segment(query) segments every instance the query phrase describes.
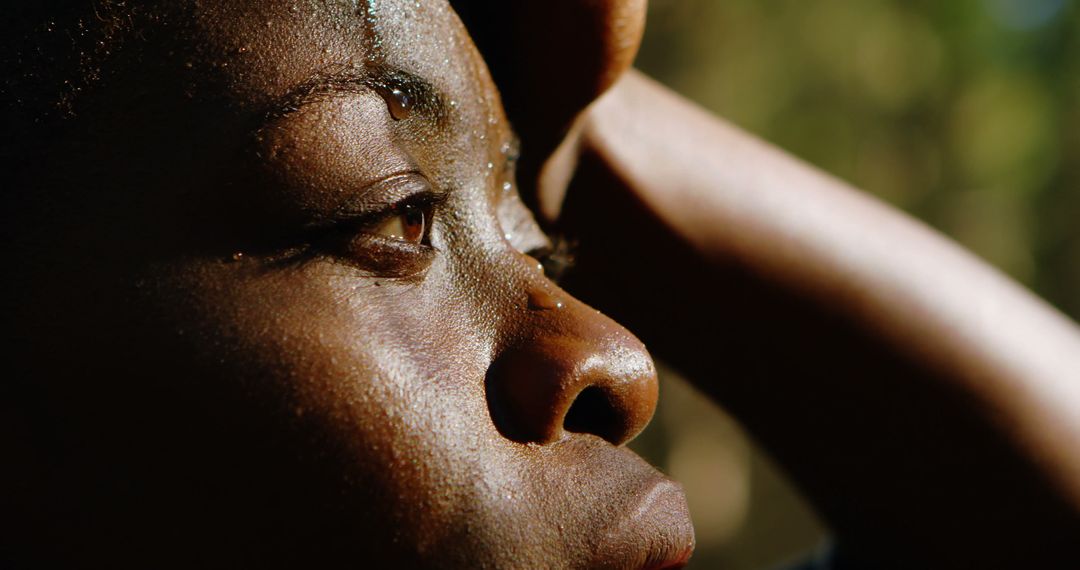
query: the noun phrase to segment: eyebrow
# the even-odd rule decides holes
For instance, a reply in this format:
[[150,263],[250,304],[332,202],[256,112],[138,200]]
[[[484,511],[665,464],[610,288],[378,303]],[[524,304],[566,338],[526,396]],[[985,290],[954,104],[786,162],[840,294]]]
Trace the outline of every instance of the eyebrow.
[[442,126],[450,115],[446,96],[426,79],[401,69],[384,65],[359,67],[352,65],[342,65],[335,68],[318,72],[292,88],[284,95],[274,100],[268,107],[266,122],[281,118],[298,111],[307,105],[344,95],[374,92],[385,98],[390,91],[399,90],[411,99],[412,114],[421,117],[436,126]]

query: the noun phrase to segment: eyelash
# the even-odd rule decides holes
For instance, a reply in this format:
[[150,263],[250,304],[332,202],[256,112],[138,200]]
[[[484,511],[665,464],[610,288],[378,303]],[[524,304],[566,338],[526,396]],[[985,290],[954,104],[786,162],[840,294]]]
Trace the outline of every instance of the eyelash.
[[543,267],[545,276],[558,285],[572,270],[576,262],[575,250],[576,244],[560,234],[548,236],[552,245],[530,250],[526,254],[538,260]]
[[[399,201],[387,204],[377,211],[353,216],[344,216],[317,226],[304,229],[290,237],[286,236],[267,245],[268,249],[262,249],[266,253],[259,254],[260,248],[251,248],[244,251],[254,252],[270,263],[277,265],[291,265],[306,262],[325,255],[354,260],[365,265],[380,266],[385,265],[384,270],[393,273],[394,259],[402,260],[401,256],[425,257],[437,251],[429,242],[431,220],[435,218],[440,206],[449,198],[446,194],[428,190],[411,195]],[[403,240],[381,236],[373,233],[373,229],[394,216],[402,215],[411,206],[424,212],[426,227],[422,242],[414,244]],[[245,257],[244,253],[234,253],[230,258],[235,261]]]
[[[436,250],[429,242],[431,225],[441,206],[448,198],[447,194],[431,191],[415,194],[391,205],[385,210],[335,224],[326,230],[322,240],[312,240],[313,245],[321,241],[323,251],[341,250],[355,247],[358,240],[369,243],[375,241],[401,248],[424,248],[428,253]],[[556,283],[560,283],[573,268],[576,262],[576,243],[561,234],[549,235],[550,245],[525,252],[540,262],[546,277]],[[385,238],[372,233],[370,230],[394,216],[403,215],[407,208],[416,208],[424,212],[425,232],[421,244],[415,244],[391,238]]]
[[393,238],[385,238],[371,232],[375,227],[393,217],[403,215],[411,208],[415,208],[423,212],[425,227],[422,243],[416,244],[401,243],[416,247],[432,248],[429,241],[431,223],[440,206],[446,201],[447,195],[433,191],[426,191],[412,195],[397,202],[390,204],[383,210],[349,219],[348,218],[335,222],[323,231],[327,232],[325,238],[331,241],[342,240],[353,242],[358,239],[371,240],[400,241]]
[[[409,250],[417,254],[430,254],[436,252],[436,248],[430,244],[431,227],[441,207],[449,197],[446,193],[429,190],[416,193],[396,202],[387,204],[381,210],[351,217],[343,217],[316,228],[306,230],[294,246],[284,248],[281,255],[272,255],[273,261],[280,263],[302,262],[326,253],[347,258],[371,256],[355,255],[362,249],[381,249],[383,254],[392,254],[394,250],[403,255]],[[556,283],[560,283],[573,268],[576,262],[576,243],[560,234],[548,235],[550,245],[524,252],[541,263],[546,277]],[[404,215],[408,208],[416,208],[423,212],[425,228],[421,243],[413,243],[376,234],[372,230],[393,217]],[[244,254],[234,254],[233,259],[238,259]]]

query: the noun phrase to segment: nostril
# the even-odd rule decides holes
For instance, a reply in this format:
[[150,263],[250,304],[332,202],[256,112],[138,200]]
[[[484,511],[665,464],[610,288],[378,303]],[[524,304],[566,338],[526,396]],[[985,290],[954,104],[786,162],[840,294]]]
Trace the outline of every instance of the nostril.
[[567,412],[563,421],[563,426],[565,430],[570,432],[594,434],[616,445],[622,444],[626,430],[625,422],[608,393],[603,389],[597,386],[589,386],[580,392]]
[[652,418],[658,395],[655,369],[647,352],[640,342],[605,317],[567,297],[563,310],[529,311],[526,333],[501,347],[486,372],[484,386],[491,422],[503,437],[518,443],[547,445],[561,441],[568,435],[592,435],[617,446],[623,445],[637,435]]

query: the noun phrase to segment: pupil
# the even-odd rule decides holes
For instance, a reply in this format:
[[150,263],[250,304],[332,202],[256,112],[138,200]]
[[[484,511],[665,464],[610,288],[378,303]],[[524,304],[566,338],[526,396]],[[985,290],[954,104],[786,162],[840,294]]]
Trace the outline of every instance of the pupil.
[[403,214],[404,220],[407,225],[422,225],[424,221],[424,216],[422,211],[415,206],[409,205],[405,206]]
[[425,227],[426,216],[424,210],[414,205],[405,205],[401,214],[406,235],[405,238],[410,241],[417,241],[423,238]]

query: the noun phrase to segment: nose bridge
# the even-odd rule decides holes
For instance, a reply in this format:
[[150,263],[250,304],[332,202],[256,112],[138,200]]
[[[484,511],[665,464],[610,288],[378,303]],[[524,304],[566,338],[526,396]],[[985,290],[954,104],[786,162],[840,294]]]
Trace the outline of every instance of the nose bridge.
[[657,398],[657,381],[652,359],[640,341],[614,321],[570,296],[544,277],[531,258],[523,257],[525,270],[512,280],[518,301],[512,303],[518,317],[504,320],[512,325],[487,374],[487,396],[492,418],[502,434],[515,441],[531,443],[550,443],[561,439],[568,433],[590,433],[617,445],[627,442],[639,433],[653,416]]

